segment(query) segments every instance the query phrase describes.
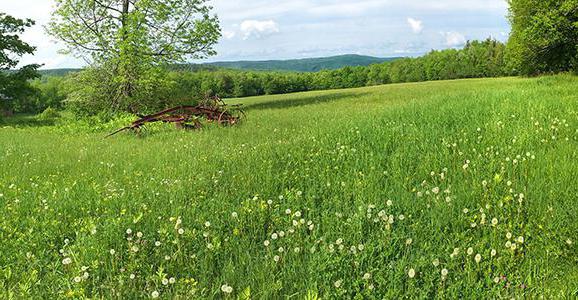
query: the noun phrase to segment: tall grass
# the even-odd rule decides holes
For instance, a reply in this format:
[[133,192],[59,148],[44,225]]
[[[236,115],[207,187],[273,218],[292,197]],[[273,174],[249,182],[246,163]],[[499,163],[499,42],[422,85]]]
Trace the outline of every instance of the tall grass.
[[200,132],[182,132],[159,126],[140,137],[128,134],[102,139],[118,122],[97,128],[77,123],[52,126],[1,127],[0,133],[0,298],[38,297],[173,298],[425,298],[574,297],[578,295],[578,206],[578,77],[559,76],[530,79],[510,78],[419,83],[230,100],[246,105],[248,117],[239,127],[209,128]]

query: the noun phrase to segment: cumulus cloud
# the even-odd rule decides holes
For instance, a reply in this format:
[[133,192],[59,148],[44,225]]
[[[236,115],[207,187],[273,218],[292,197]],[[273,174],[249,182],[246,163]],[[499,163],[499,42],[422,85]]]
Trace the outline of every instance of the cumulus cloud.
[[245,20],[240,24],[240,29],[243,35],[243,39],[246,40],[252,38],[260,39],[273,34],[280,32],[279,25],[275,21],[271,20],[260,21],[258,20]]
[[412,18],[408,18],[407,21],[411,28],[414,33],[418,34],[422,32],[423,30],[423,22],[420,20],[419,20]]
[[460,47],[466,44],[466,37],[462,34],[458,32],[452,31],[450,32],[446,32],[442,33],[446,40],[446,45],[449,47]]

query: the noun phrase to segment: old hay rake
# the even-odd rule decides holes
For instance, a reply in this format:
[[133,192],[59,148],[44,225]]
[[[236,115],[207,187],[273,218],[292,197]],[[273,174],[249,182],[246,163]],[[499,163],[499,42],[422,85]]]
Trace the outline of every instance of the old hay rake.
[[222,100],[218,96],[208,98],[195,106],[179,106],[171,108],[149,115],[138,115],[140,118],[129,125],[107,135],[108,138],[121,132],[131,130],[138,133],[145,125],[156,122],[169,123],[173,123],[177,129],[201,129],[203,126],[203,121],[210,123],[215,123],[221,126],[229,126],[238,124],[245,115],[240,105],[228,105]]

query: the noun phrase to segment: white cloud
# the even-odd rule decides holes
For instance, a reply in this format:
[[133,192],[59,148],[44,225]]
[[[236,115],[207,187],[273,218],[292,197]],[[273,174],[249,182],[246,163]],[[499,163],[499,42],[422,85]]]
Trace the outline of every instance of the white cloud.
[[226,30],[222,32],[223,37],[226,39],[231,39],[235,37],[236,36],[236,32],[232,31],[226,31]]
[[463,46],[466,42],[466,37],[462,34],[458,32],[452,31],[450,32],[444,32],[441,34],[445,37],[446,41],[446,45],[449,47],[459,47]]
[[419,20],[412,18],[408,18],[407,21],[411,28],[414,33],[418,34],[422,32],[423,30],[423,22],[420,20]]
[[250,38],[255,38],[259,39],[280,32],[279,25],[275,21],[271,20],[262,21],[254,20],[246,20],[241,23],[240,29],[243,34],[243,39],[246,40]]

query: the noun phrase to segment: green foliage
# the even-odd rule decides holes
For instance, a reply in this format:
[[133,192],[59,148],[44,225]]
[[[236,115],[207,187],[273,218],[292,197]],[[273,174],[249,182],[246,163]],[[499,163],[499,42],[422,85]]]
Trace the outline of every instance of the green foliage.
[[578,0],[545,1],[541,0],[509,0],[510,12],[509,17],[512,29],[508,46],[508,59],[512,68],[516,68],[521,74],[532,75],[543,73],[560,72],[578,70]]
[[61,117],[61,114],[55,109],[51,107],[47,107],[42,113],[37,116],[37,119],[40,121],[51,121],[55,119],[57,119]]
[[40,65],[27,65],[15,71],[10,70],[17,66],[19,61],[18,58],[26,54],[33,54],[36,48],[20,40],[19,36],[29,27],[31,27],[35,22],[29,19],[23,20],[12,17],[0,12],[0,114],[10,113],[14,111],[21,111],[22,102],[36,92],[29,83],[28,80],[38,77],[37,69]]
[[[123,111],[140,112],[159,107],[159,103],[166,103],[164,98],[156,98],[164,93],[163,87],[167,84],[161,77],[160,67],[170,63],[182,62],[188,59],[200,59],[216,54],[213,48],[220,36],[219,22],[216,16],[212,16],[206,0],[142,0],[138,1],[58,0],[48,30],[52,35],[66,43],[69,52],[93,61],[92,68],[81,75],[73,76],[86,85],[72,95],[70,101],[75,111],[84,114],[94,114],[101,113],[112,114]],[[159,83],[159,92],[153,89]]]
[[122,89],[125,83],[121,80],[109,80],[115,78],[114,67],[107,65],[98,68],[92,67],[71,75],[67,78],[64,92],[67,96],[65,101],[66,107],[78,116],[83,117],[97,115],[107,119],[118,112],[127,111],[143,113],[151,112],[166,107],[181,104],[191,100],[178,89],[175,83],[163,68],[150,68],[130,84],[135,88],[130,97],[125,97]]
[[89,118],[48,127],[0,128],[0,298],[146,299],[158,293],[160,299],[356,299],[572,299],[578,289],[578,232],[576,196],[578,192],[578,103],[574,100],[578,78],[570,75],[538,78],[477,79],[392,85],[358,89],[248,98],[228,102],[245,104],[248,117],[239,127],[209,128],[198,132],[176,131],[169,124],[150,127],[139,135],[123,134],[107,140],[101,137],[135,119],[133,115],[105,123]]

